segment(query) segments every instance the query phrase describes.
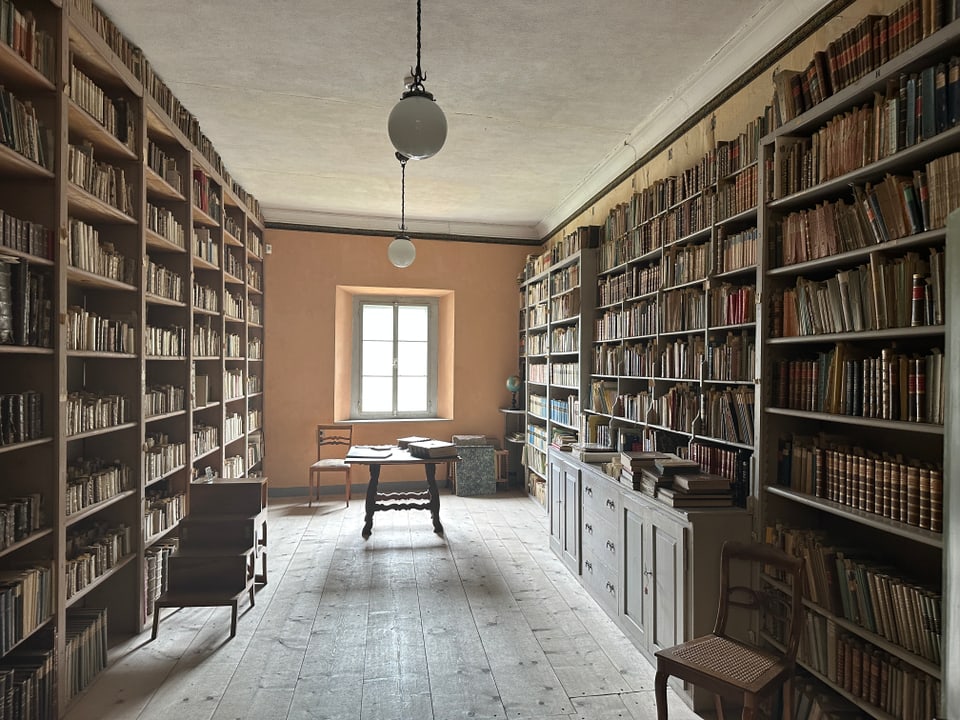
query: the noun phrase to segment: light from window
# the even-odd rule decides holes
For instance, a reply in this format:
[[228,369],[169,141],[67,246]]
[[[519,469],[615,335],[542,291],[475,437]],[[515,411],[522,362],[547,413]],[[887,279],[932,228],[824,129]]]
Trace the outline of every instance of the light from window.
[[359,301],[360,316],[359,357],[359,396],[357,404],[360,416],[381,417],[407,417],[426,416],[432,413],[435,402],[435,344],[430,336],[435,332],[436,303],[368,301]]

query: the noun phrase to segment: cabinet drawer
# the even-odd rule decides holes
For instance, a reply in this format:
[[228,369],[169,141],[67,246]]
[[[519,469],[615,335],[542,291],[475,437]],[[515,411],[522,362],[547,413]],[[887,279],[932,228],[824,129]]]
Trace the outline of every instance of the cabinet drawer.
[[584,552],[590,551],[596,559],[615,571],[619,568],[618,553],[618,533],[616,524],[610,523],[605,515],[590,511],[584,508],[582,516],[581,529],[581,539]]
[[583,582],[590,593],[607,611],[612,617],[616,617],[618,606],[618,573],[591,553],[583,552],[582,576]]
[[581,491],[583,508],[591,511],[604,518],[616,528],[617,525],[619,498],[619,486],[605,476],[598,476],[588,472],[582,472],[582,487]]

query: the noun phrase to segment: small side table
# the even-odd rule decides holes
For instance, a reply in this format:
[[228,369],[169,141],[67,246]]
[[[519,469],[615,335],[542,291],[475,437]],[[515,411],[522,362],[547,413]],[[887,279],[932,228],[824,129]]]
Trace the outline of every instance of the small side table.
[[522,458],[525,430],[524,426],[526,411],[522,409],[500,408],[500,412],[504,414],[504,438],[503,449],[506,453],[506,481],[509,486],[522,485]]

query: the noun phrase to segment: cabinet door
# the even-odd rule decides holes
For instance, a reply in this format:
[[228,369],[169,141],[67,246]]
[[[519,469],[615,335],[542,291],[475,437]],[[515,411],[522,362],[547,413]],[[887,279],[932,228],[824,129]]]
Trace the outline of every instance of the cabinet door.
[[563,544],[564,512],[564,467],[552,461],[549,465],[548,501],[550,520],[550,541],[551,547],[559,556],[562,552]]
[[563,475],[564,504],[563,513],[563,558],[570,568],[579,576],[580,570],[579,564],[580,554],[580,475],[579,470],[563,466]]
[[622,500],[622,521],[620,525],[621,565],[621,599],[620,604],[621,624],[640,648],[647,647],[647,618],[649,614],[647,607],[652,597],[645,568],[644,557],[648,555],[648,511],[646,507],[632,498],[624,496]]
[[675,520],[655,511],[651,511],[648,526],[648,555],[644,557],[646,583],[645,590],[649,590],[652,598],[647,607],[651,614],[647,619],[647,639],[651,653],[675,645],[684,639],[684,613],[685,527]]

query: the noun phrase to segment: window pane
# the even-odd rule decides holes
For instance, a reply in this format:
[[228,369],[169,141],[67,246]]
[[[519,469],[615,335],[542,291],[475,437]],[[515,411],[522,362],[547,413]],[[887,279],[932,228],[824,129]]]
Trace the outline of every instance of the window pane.
[[399,376],[426,376],[428,373],[428,344],[425,342],[400,342],[398,345],[398,361],[397,370]]
[[364,377],[373,375],[391,377],[393,372],[393,343],[388,341],[364,341],[362,348],[362,368],[361,373]]
[[398,311],[398,340],[413,340],[428,341],[429,315],[427,306],[399,306]]
[[393,341],[393,305],[378,305],[364,304],[363,309],[362,327],[364,340],[384,340]]
[[425,377],[419,377],[415,378],[399,378],[398,383],[398,389],[397,408],[398,412],[423,412],[427,411],[427,381]]
[[362,381],[362,389],[361,412],[390,412],[392,403],[392,378],[364,377]]

